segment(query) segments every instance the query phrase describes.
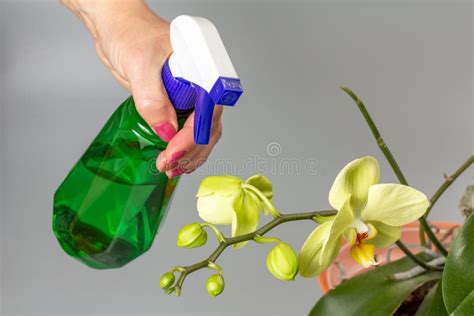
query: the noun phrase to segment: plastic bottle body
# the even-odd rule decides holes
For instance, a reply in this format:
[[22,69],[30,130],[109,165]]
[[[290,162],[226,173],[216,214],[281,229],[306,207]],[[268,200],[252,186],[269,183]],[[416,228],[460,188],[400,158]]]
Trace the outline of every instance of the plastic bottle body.
[[[128,263],[148,250],[152,244],[159,227],[165,216],[178,179],[168,179],[166,175],[156,169],[155,161],[160,152],[164,150],[167,144],[160,139],[137,113],[131,96],[118,108],[57,190],[54,198],[53,231],[63,249],[70,255],[91,267],[99,269],[118,268]],[[181,125],[187,116],[186,112],[177,116]]]

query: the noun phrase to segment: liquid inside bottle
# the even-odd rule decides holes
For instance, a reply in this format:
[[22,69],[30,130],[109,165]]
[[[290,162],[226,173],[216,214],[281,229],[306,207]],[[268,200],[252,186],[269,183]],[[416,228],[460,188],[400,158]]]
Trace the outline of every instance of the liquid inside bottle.
[[[165,174],[158,171],[155,166],[156,158],[166,145],[148,126],[137,113],[131,96],[119,107],[55,193],[54,201],[53,230],[61,246],[67,253],[91,267],[99,269],[117,268],[126,264],[148,250],[152,244],[159,227],[165,216],[178,179],[169,180]],[[187,115],[178,116],[181,126]]]

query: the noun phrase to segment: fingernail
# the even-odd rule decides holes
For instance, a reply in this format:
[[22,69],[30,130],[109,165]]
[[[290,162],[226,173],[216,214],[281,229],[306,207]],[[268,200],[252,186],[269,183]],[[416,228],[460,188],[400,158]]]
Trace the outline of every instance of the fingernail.
[[170,159],[169,159],[168,163],[173,163],[180,159],[181,158],[185,155],[187,151],[185,150],[181,150],[183,151],[179,151],[172,154]]
[[174,126],[167,122],[166,123],[162,123],[154,126],[153,127],[154,130],[161,139],[166,142],[169,142],[176,134],[177,133],[174,127]]
[[185,170],[178,168],[172,170],[168,172],[167,171],[168,178],[170,178],[171,179],[181,175],[181,174],[185,173]]

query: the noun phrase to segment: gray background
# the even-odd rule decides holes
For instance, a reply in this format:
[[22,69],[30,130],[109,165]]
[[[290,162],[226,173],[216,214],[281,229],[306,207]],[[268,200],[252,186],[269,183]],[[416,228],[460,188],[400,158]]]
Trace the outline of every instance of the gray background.
[[[269,164],[287,159],[303,163],[311,158],[318,160],[317,168],[307,172],[266,171],[274,184],[277,207],[285,212],[328,208],[327,193],[335,175],[346,162],[362,155],[373,155],[381,161],[383,182],[397,181],[374,143],[369,132],[355,106],[337,87],[342,84],[353,87],[365,101],[413,186],[431,194],[441,182],[443,172],[451,172],[473,152],[473,67],[472,2],[308,2],[224,1],[151,2],[155,11],[169,19],[180,14],[205,15],[217,25],[245,88],[245,94],[237,106],[225,112],[224,135],[204,170],[182,179],[166,222],[150,252],[122,269],[111,271],[94,271],[67,257],[59,247],[50,229],[53,192],[112,112],[128,96],[96,58],[90,36],[79,20],[56,2],[0,2],[0,19],[1,219],[1,310],[4,315],[193,315],[202,314],[259,315],[270,314],[293,315],[305,314],[321,294],[317,280],[305,279],[284,283],[272,278],[265,268],[266,246],[250,245],[239,251],[226,251],[219,261],[225,269],[226,289],[221,297],[211,300],[204,289],[207,271],[196,273],[186,280],[182,298],[162,294],[158,283],[160,275],[173,265],[194,263],[212,251],[214,244],[193,251],[176,248],[176,233],[182,225],[198,220],[194,195],[202,175],[218,172],[217,161],[234,165],[240,176],[249,176],[261,168],[252,163],[244,169],[243,162],[257,155]],[[431,217],[436,220],[460,221],[457,205],[465,187],[472,179],[472,173],[461,178],[439,202]],[[298,249],[313,225],[307,222],[287,225],[274,232]],[[275,141],[281,150],[275,157],[267,154],[267,146]]]

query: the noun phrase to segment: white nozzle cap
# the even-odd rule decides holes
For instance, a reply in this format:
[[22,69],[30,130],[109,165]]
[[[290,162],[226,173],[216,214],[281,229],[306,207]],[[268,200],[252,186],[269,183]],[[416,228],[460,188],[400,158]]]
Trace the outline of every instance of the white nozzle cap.
[[222,77],[239,79],[217,30],[213,24],[205,18],[182,15],[174,19],[171,23],[170,35],[173,52],[169,60],[169,66],[174,77],[180,77],[199,85],[209,93],[216,82]]

